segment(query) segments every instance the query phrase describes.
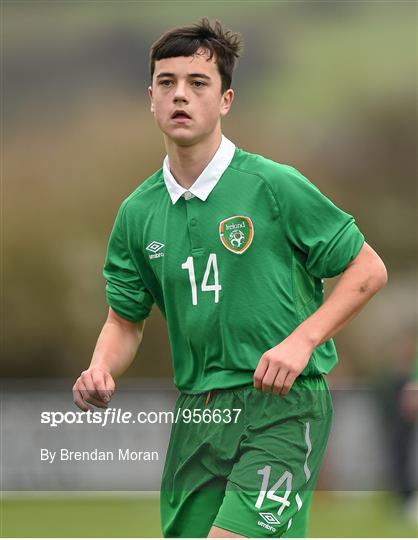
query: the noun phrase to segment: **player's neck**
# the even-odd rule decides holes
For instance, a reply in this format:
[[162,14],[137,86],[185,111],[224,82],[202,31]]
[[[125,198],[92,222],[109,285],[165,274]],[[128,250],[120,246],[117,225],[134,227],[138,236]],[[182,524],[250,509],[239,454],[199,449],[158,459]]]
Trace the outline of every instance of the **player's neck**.
[[212,159],[221,144],[222,133],[219,131],[210,138],[191,146],[179,146],[172,141],[166,140],[166,148],[169,160],[170,170],[175,179],[180,185],[186,189],[190,188]]

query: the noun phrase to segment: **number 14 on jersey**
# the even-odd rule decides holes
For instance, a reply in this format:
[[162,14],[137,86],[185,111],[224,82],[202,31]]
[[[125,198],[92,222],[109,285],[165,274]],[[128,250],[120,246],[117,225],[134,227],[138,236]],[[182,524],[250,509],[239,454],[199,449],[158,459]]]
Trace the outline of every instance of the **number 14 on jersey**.
[[[214,291],[214,302],[219,303],[219,292],[222,288],[219,282],[219,274],[216,254],[212,253],[209,255],[201,287],[201,292],[207,292]],[[182,269],[188,270],[190,284],[191,288],[192,302],[193,306],[198,304],[198,292],[196,282],[193,256],[189,256],[185,262],[181,266]],[[210,285],[208,283],[212,269],[213,269],[214,283]]]

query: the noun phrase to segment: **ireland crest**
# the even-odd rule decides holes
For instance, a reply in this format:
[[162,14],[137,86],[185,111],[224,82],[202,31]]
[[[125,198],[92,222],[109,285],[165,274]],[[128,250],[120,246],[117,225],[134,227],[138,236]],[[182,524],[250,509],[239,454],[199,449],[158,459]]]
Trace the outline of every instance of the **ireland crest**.
[[224,246],[229,250],[237,254],[242,254],[247,250],[253,240],[254,232],[253,224],[250,218],[246,216],[232,216],[221,221],[219,227],[219,232],[220,238]]

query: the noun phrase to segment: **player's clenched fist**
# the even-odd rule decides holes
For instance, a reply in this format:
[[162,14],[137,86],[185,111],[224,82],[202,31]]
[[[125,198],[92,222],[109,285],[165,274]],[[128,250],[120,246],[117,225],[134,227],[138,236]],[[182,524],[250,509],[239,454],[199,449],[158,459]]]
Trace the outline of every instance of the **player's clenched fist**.
[[264,353],[261,357],[254,375],[254,387],[264,392],[272,392],[276,394],[286,395],[289,391],[298,375],[302,372],[308,362],[313,350],[312,346],[297,338],[293,335],[291,335],[276,346]]
[[84,411],[92,410],[91,405],[101,408],[106,408],[115,390],[115,384],[113,378],[108,371],[98,368],[90,368],[90,369],[83,371],[80,376],[76,381],[73,387],[73,401],[78,407]]

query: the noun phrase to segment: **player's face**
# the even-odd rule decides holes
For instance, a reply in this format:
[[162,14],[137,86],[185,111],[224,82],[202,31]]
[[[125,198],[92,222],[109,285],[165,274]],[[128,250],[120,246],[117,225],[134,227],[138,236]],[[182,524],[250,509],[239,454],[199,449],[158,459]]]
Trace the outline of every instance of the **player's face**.
[[[148,91],[151,101],[151,110],[154,114],[156,122],[165,136],[180,146],[189,146],[207,138],[220,129],[220,123],[221,117],[226,115],[232,103],[234,94],[231,88],[221,95],[221,78],[214,57],[208,61],[208,52],[201,49],[194,56],[169,58],[156,61],[152,84]],[[173,116],[178,109],[184,111],[188,116],[183,115]]]

